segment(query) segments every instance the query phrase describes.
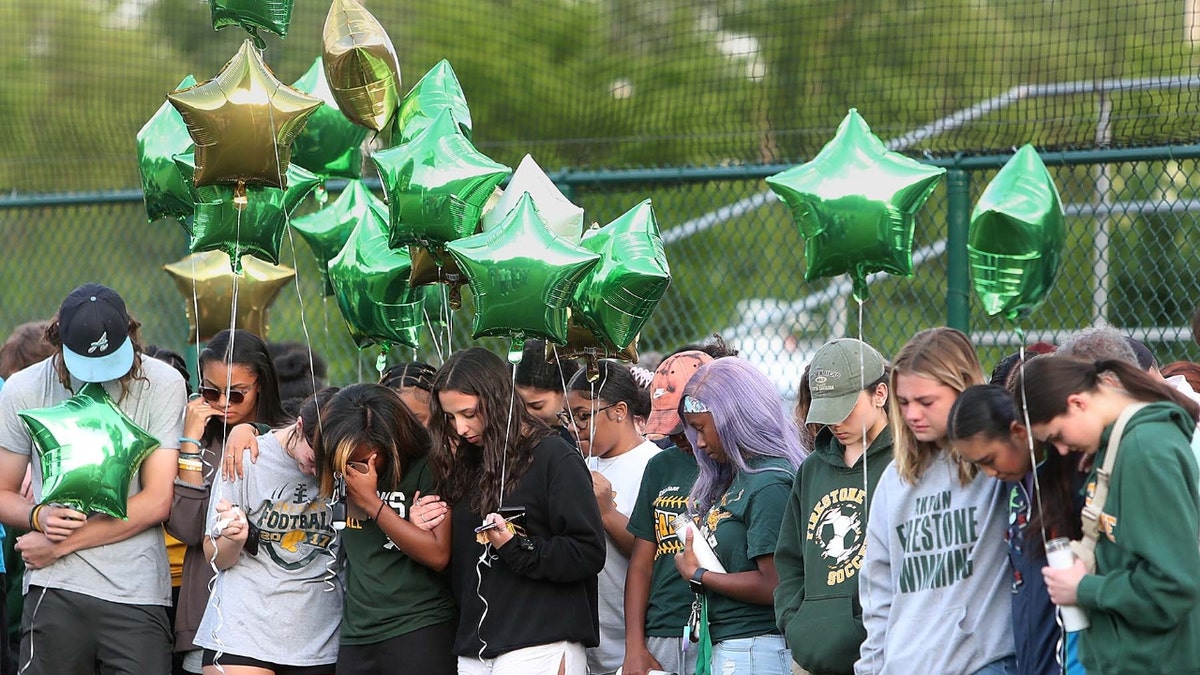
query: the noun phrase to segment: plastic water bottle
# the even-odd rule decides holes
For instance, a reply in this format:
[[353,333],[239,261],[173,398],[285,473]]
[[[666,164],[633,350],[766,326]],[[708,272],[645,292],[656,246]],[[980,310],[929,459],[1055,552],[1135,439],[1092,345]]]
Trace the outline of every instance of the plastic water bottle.
[[[1046,553],[1049,566],[1056,569],[1070,568],[1074,565],[1075,557],[1070,547],[1070,541],[1066,538],[1057,538],[1046,542]],[[1080,607],[1073,606],[1060,606],[1064,630],[1068,632],[1076,632],[1090,627],[1090,621],[1087,615]]]

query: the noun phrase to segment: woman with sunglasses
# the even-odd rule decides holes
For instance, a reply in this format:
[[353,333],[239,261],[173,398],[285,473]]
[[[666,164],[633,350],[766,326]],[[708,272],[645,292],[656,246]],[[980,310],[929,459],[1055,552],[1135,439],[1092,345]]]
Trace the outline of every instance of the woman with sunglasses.
[[639,387],[628,367],[614,361],[598,361],[598,377],[592,382],[584,371],[577,372],[569,383],[563,422],[578,435],[580,450],[591,466],[594,492],[605,530],[606,560],[598,581],[600,646],[588,650],[589,672],[597,675],[612,674],[623,665],[625,636],[624,585],[634,538],[627,528],[647,462],[661,451],[658,446],[642,437],[636,426],[635,417],[649,415],[649,393]]
[[585,648],[598,646],[596,579],[605,564],[604,529],[592,490],[591,478],[581,455],[525,407],[513,388],[507,363],[481,347],[455,353],[440,369],[434,383],[433,412],[434,449],[432,457],[441,495],[452,507],[451,585],[461,614],[452,652],[458,657],[458,672],[465,675],[489,674],[580,675],[586,672]]
[[187,545],[175,625],[175,652],[185,652],[184,670],[200,674],[202,653],[193,643],[208,600],[208,585],[213,573],[202,548],[215,468],[220,461],[226,436],[238,423],[260,423],[262,433],[291,423],[282,406],[275,367],[267,346],[263,340],[247,330],[223,330],[213,337],[199,356],[199,396],[193,398],[185,407],[183,433],[180,439],[179,471],[170,516],[165,526],[170,534]]
[[700,515],[699,531],[716,554],[724,571],[705,569],[697,557],[691,530],[685,536],[685,549],[675,556],[676,569],[706,603],[707,625],[699,625],[701,640],[706,630],[712,642],[711,672],[732,675],[790,675],[791,655],[775,621],[773,593],[779,582],[774,560],[782,519],[795,475],[807,452],[800,445],[796,422],[785,410],[772,381],[742,359],[726,358],[702,365],[686,383],[680,407],[688,440],[694,449],[700,472],[687,501],[692,513]]

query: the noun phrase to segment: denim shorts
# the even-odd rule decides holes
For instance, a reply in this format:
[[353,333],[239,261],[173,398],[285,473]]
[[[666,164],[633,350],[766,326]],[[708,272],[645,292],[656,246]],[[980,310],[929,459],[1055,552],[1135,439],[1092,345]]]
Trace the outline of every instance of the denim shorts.
[[764,635],[748,638],[729,639],[716,643],[713,647],[711,671],[713,675],[791,675],[792,653],[787,647],[783,635]]

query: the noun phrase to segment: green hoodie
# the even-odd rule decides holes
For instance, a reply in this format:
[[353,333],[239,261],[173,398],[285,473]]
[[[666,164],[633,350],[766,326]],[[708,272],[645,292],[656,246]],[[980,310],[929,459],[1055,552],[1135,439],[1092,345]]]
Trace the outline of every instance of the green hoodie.
[[[1100,520],[1100,535],[1096,550],[1097,573],[1083,577],[1077,591],[1079,605],[1087,611],[1092,625],[1081,634],[1081,660],[1090,675],[1200,673],[1200,548],[1197,537],[1200,526],[1200,469],[1189,445],[1197,424],[1177,405],[1157,402],[1136,413],[1127,424],[1112,474],[1109,493]],[[1102,467],[1111,426],[1103,433],[1094,466]],[[1088,480],[1088,495],[1095,488],[1095,469]]]
[[776,619],[797,664],[816,674],[853,673],[860,645],[866,636],[859,599],[858,573],[862,565],[869,501],[884,470],[892,461],[893,442],[890,427],[883,430],[865,452],[868,487],[864,499],[862,456],[852,468],[844,465],[843,448],[827,427],[817,435],[813,454],[803,463],[795,479],[785,511],[774,559],[780,582],[774,594]]

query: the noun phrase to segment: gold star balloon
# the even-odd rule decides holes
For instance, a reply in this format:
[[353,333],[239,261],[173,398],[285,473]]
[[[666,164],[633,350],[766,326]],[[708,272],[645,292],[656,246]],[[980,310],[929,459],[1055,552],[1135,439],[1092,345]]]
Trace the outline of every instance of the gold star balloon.
[[398,57],[390,38],[379,21],[355,0],[333,0],[323,30],[323,56],[325,75],[331,92],[343,114],[355,123],[377,132],[384,130],[393,120],[400,101],[401,74]]
[[193,182],[197,187],[222,183],[234,183],[241,189],[247,184],[258,184],[280,188],[286,187],[286,175],[293,141],[302,130],[308,117],[322,106],[322,101],[280,82],[265,64],[258,50],[248,40],[212,80],[168,94],[168,99],[181,115],[195,144],[196,169]]
[[237,288],[237,319],[234,327],[248,330],[265,338],[268,330],[268,309],[279,293],[295,277],[295,271],[285,266],[273,265],[248,255],[242,257],[242,273],[234,274],[227,254],[217,251],[209,251],[190,255],[178,261],[163,266],[184,298],[189,325],[189,342],[208,341],[217,333],[230,327],[235,281]]

